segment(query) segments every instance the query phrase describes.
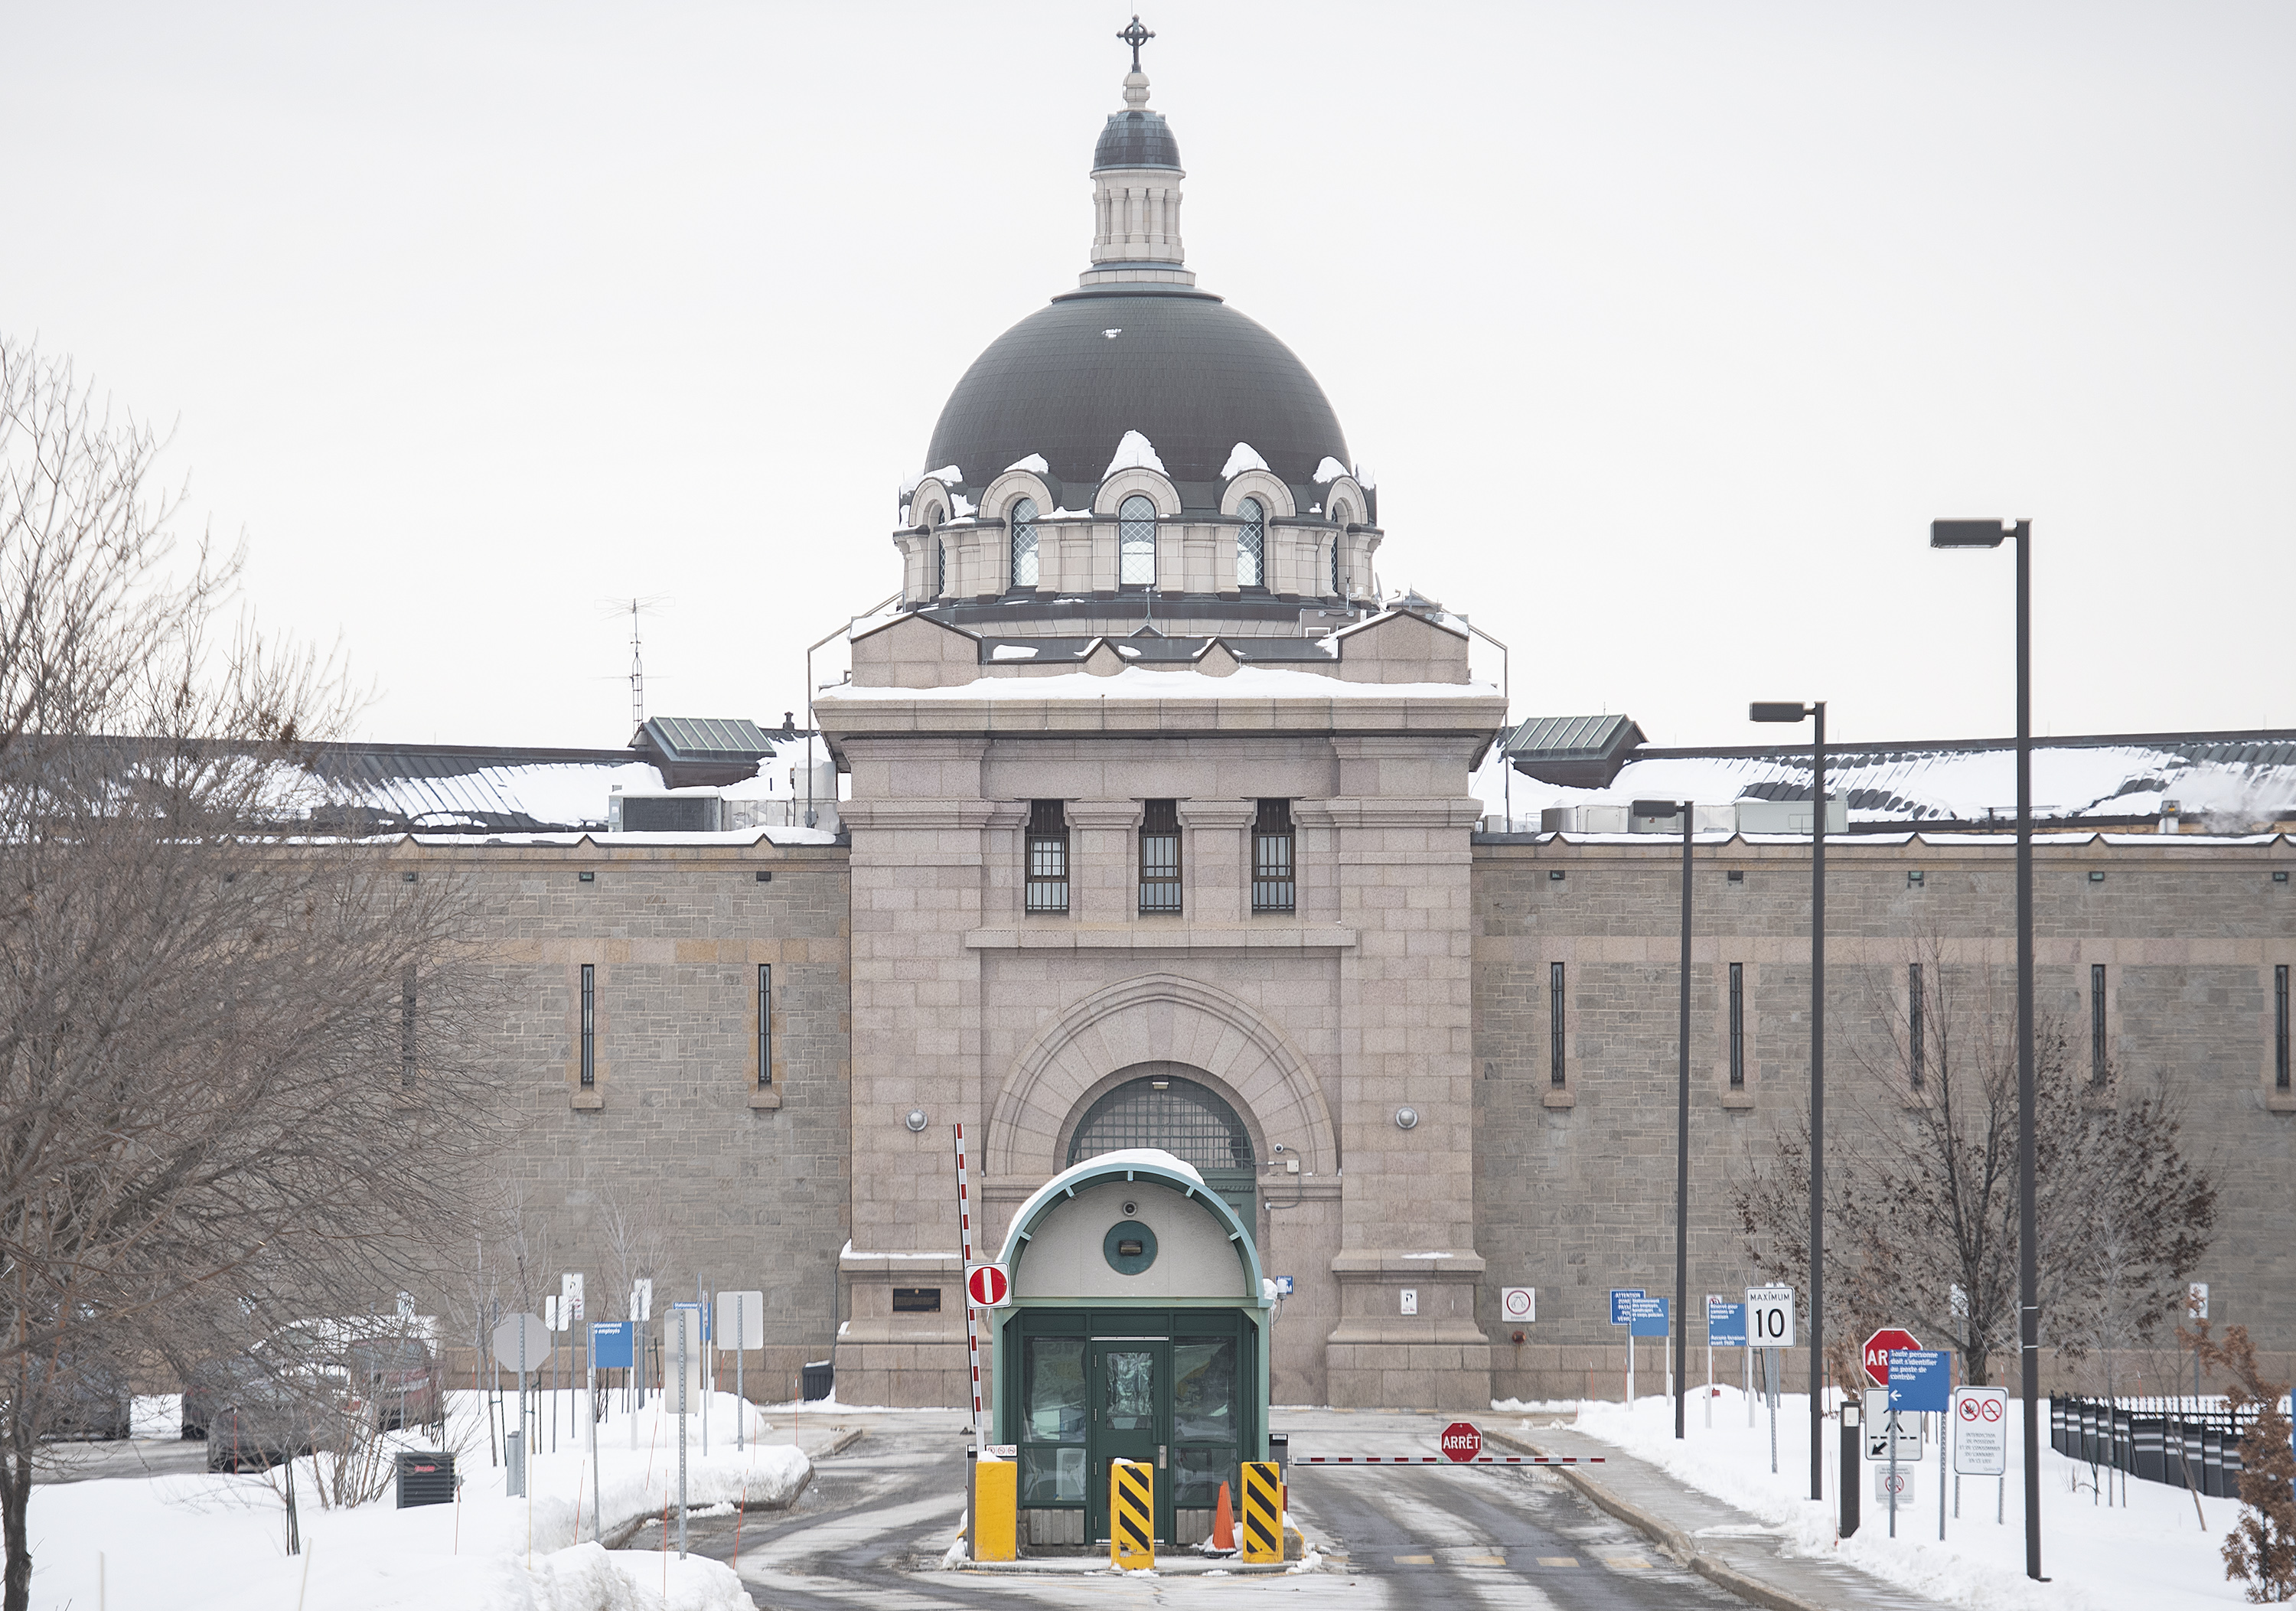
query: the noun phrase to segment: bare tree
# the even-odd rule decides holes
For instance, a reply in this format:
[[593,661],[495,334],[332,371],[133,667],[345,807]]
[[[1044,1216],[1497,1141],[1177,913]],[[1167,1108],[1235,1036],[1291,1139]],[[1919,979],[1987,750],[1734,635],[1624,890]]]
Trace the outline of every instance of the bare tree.
[[604,1240],[614,1290],[609,1300],[622,1309],[627,1319],[637,1319],[629,1307],[636,1281],[659,1277],[668,1258],[668,1222],[658,1191],[650,1187],[634,1189],[623,1184],[607,1186],[599,1197],[598,1230]]
[[144,424],[114,421],[66,366],[0,341],[0,1519],[5,1533],[4,1611],[27,1605],[32,1567],[25,1513],[42,1431],[91,1392],[116,1392],[126,1362],[160,1354],[183,1368],[291,1317],[361,1312],[401,1288],[427,1288],[443,1229],[468,1223],[454,1208],[500,1110],[480,1072],[482,974],[463,962],[468,902],[456,882],[402,869],[381,845],[309,842],[291,831],[318,796],[308,747],[351,711],[338,668],[308,653],[282,653],[248,629],[218,639],[211,630],[237,566],[199,548],[181,578],[167,573],[176,496],[155,490],[156,436]]
[[[1923,947],[1922,1001],[1887,996],[1882,1043],[1854,1048],[1859,1079],[1844,1093],[1825,1202],[1829,1309],[1844,1319],[1835,1364],[1842,1380],[1856,1380],[1852,1339],[1884,1324],[1908,1324],[1948,1340],[1972,1384],[1990,1381],[1995,1355],[2017,1347],[2017,1155],[2020,1124],[2013,982],[1999,967],[1948,962],[1942,942]],[[2046,1011],[2036,1015],[2036,1126],[2043,1307],[2049,1343],[2068,1357],[2150,1338],[2168,1315],[2205,1247],[2215,1213],[2215,1188],[2206,1171],[2181,1155],[2177,1117],[2164,1090],[2131,1091],[2112,1067],[2077,1055],[2062,1017]],[[1807,1284],[1808,1130],[1805,1115],[1734,1186],[1734,1203],[1756,1265],[1776,1278]]]

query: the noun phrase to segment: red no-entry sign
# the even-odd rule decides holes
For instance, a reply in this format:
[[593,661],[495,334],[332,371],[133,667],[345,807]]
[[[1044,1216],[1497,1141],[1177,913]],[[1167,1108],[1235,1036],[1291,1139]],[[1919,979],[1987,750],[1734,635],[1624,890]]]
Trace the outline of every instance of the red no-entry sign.
[[1909,1351],[1918,1350],[1922,1346],[1909,1331],[1897,1327],[1885,1327],[1875,1332],[1866,1341],[1863,1352],[1864,1368],[1877,1385],[1886,1386],[1889,1383],[1888,1355],[1890,1350]]
[[1442,1453],[1454,1463],[1473,1462],[1480,1453],[1483,1446],[1482,1435],[1474,1425],[1461,1420],[1447,1426],[1441,1433],[1439,1446]]
[[1011,1290],[1008,1274],[1003,1266],[996,1264],[977,1264],[967,1272],[966,1289],[971,1305],[977,1307],[996,1307],[1004,1305],[1009,1298]]

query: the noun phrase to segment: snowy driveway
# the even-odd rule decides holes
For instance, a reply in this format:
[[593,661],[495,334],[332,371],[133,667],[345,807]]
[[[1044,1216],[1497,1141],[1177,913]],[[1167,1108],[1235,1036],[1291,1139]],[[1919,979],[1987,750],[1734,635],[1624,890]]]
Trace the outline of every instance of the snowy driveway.
[[[1028,1576],[934,1569],[958,1525],[964,1460],[961,1414],[842,1415],[869,1434],[841,1455],[818,1460],[813,1484],[790,1512],[743,1520],[738,1569],[757,1604],[778,1611],[947,1611],[976,1607],[1040,1611],[1064,1607],[1233,1608],[1271,1597],[1283,1607],[1346,1607],[1365,1611],[1427,1611],[1435,1607],[1610,1608],[1641,1610],[1743,1603],[1658,1555],[1635,1533],[1589,1507],[1553,1475],[1515,1469],[1294,1468],[1290,1499],[1295,1516],[1332,1551],[1319,1571],[1271,1577],[1179,1575],[1120,1578],[1103,1574]],[[1296,1454],[1426,1452],[1442,1418],[1312,1410],[1279,1413]],[[734,1557],[733,1517],[693,1522],[693,1547],[722,1560]]]

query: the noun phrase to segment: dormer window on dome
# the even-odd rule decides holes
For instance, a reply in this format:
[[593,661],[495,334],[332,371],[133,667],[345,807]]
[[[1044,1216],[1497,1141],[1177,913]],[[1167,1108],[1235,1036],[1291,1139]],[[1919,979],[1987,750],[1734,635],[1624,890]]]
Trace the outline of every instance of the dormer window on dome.
[[1257,588],[1263,585],[1265,551],[1265,513],[1258,499],[1247,497],[1239,505],[1238,514],[1241,522],[1236,537],[1235,571],[1239,588]]
[[1157,510],[1152,499],[1136,493],[1123,499],[1119,510],[1119,586],[1153,586],[1156,581]]
[[1008,517],[1010,523],[1010,586],[1017,589],[1037,586],[1039,538],[1037,528],[1038,507],[1034,499],[1024,497],[1013,505]]

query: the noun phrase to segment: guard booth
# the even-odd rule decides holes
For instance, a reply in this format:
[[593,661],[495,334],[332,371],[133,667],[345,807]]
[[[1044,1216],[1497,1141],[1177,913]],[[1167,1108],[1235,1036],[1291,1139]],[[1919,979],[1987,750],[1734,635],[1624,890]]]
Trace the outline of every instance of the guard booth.
[[1072,1164],[1020,1205],[1000,1253],[1013,1282],[1010,1307],[996,1311],[994,1419],[998,1441],[1017,1446],[1021,1542],[1087,1545],[1109,1539],[1109,1466],[1114,1457],[1154,1466],[1157,1540],[1179,1547],[1210,1536],[1220,1484],[1240,1495],[1240,1463],[1267,1458],[1269,1300],[1250,1228],[1194,1168],[1166,1151],[1139,1148],[1106,1153]]

